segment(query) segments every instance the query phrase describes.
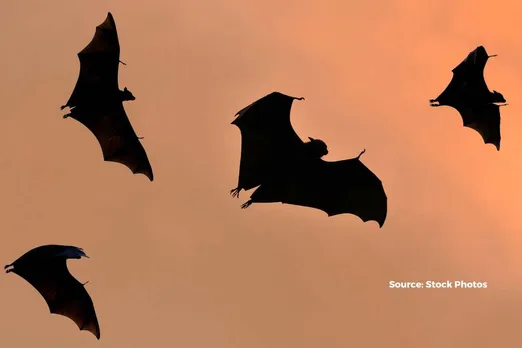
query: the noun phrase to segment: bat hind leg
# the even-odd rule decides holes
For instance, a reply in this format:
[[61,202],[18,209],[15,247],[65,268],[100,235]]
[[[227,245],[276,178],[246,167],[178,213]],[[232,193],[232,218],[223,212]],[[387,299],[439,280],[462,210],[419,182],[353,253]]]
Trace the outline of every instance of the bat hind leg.
[[241,188],[237,187],[237,188],[231,190],[230,193],[233,196],[231,197],[237,198],[235,197],[239,198],[239,195]]
[[241,205],[241,209],[245,209],[249,207],[253,202],[254,201],[250,200]]

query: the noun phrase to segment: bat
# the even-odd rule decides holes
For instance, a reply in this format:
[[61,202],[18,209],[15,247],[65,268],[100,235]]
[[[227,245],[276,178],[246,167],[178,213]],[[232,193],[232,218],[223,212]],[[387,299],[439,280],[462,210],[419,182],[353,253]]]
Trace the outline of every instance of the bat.
[[145,150],[140,142],[141,137],[137,136],[127,116],[123,105],[123,101],[132,101],[136,99],[130,91],[125,87],[123,91],[118,88],[118,71],[120,62],[120,47],[115,22],[111,13],[108,13],[106,20],[101,24],[97,26],[93,39],[78,55],[80,63],[80,73],[74,89],[67,103],[61,107],[62,111],[68,106],[72,111],[62,117],[66,118],[71,117],[87,127],[95,136],[101,147],[104,160],[120,163],[126,166],[135,174],[143,174],[153,181],[153,173]]
[[83,284],[74,278],[68,271],[66,259],[79,259],[87,256],[82,249],[73,246],[51,245],[44,245],[30,250],[11,264],[5,266],[6,273],[15,273],[32,285],[44,298],[49,308],[51,314],[58,314],[67,317],[75,322],[80,330],[85,330],[91,332],[100,340],[100,330],[93,303]]
[[386,220],[387,210],[387,198],[381,181],[359,160],[365,149],[355,158],[333,162],[325,161],[321,158],[329,153],[327,146],[322,140],[309,137],[309,142],[303,142],[292,127],[290,113],[293,101],[305,99],[293,97],[277,92],[273,92],[239,111],[232,123],[239,128],[242,142],[238,186],[231,191],[232,197],[239,197],[240,190],[249,190],[257,187],[248,201],[241,206],[244,209],[254,203],[281,203],[315,208],[326,212],[329,217],[345,213],[356,215],[364,221],[376,221],[381,228]]
[[452,70],[453,74],[452,80],[444,91],[435,99],[430,100],[431,107],[448,106],[455,108],[459,113],[463,120],[463,126],[473,129],[479,133],[486,144],[493,144],[499,152],[501,139],[500,128],[500,106],[504,106],[495,103],[507,103],[502,94],[496,91],[490,92],[484,78],[484,71],[486,63],[490,57],[494,57],[497,55],[488,55],[484,47],[480,46],[467,55],[465,60]]

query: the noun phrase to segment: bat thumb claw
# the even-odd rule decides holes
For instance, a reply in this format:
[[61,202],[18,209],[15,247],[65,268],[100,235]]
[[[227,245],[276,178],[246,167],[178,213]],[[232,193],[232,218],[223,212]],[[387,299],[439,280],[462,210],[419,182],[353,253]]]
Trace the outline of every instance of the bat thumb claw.
[[366,149],[363,149],[359,155],[358,154],[357,159],[361,159],[360,158],[366,151]]

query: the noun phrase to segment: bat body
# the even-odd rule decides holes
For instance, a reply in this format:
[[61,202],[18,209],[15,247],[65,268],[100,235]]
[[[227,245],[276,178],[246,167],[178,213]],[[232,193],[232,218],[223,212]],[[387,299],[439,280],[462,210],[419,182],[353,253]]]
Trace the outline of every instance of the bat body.
[[82,257],[87,257],[81,248],[71,246],[51,245],[45,245],[30,250],[11,264],[5,266],[6,273],[13,272],[29,282],[45,299],[51,313],[58,314],[69,318],[77,324],[80,330],[86,330],[92,333],[99,339],[101,334],[93,303],[84,286],[70,274],[67,267],[66,260],[71,258],[78,259]]
[[482,137],[486,144],[491,143],[500,151],[501,134],[500,133],[500,111],[499,106],[495,103],[505,103],[506,101],[501,93],[494,91],[490,93],[484,78],[484,70],[488,59],[496,55],[489,56],[483,46],[479,46],[468,55],[466,59],[453,69],[453,78],[445,90],[435,99],[430,100],[430,105],[434,107],[443,106],[449,106],[455,108],[460,114],[463,120],[463,125],[477,131]]
[[232,123],[240,129],[242,142],[238,187],[231,191],[233,196],[239,196],[240,191],[258,187],[242,208],[246,208],[253,203],[273,203],[278,202],[320,209],[330,216],[346,213],[354,214],[364,221],[375,220],[382,228],[387,214],[387,198],[381,181],[359,160],[364,150],[357,158],[332,162],[325,161],[321,158],[328,153],[327,145],[322,140],[310,138],[309,142],[303,142],[293,129],[290,119],[290,111],[293,100],[302,98],[291,97],[277,92],[273,92],[248,106],[237,113],[235,119]]
[[80,63],[80,73],[75,87],[67,103],[60,108],[70,107],[72,111],[63,118],[72,117],[84,125],[94,134],[102,149],[104,160],[121,163],[126,166],[134,173],[140,173],[146,175],[152,182],[153,174],[147,155],[126,114],[123,105],[124,101],[136,100],[127,88],[120,90],[118,84],[118,76],[120,49],[116,27],[113,17],[109,12],[106,20],[96,28],[95,34],[92,40],[78,55]]

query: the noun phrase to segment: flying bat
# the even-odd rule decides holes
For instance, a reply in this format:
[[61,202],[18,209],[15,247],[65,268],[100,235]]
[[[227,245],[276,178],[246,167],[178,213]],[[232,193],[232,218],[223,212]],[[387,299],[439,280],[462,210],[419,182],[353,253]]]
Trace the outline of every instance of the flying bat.
[[123,101],[132,101],[136,99],[130,91],[125,87],[123,91],[118,88],[118,71],[120,62],[120,47],[115,22],[111,13],[108,13],[106,20],[101,24],[97,26],[93,39],[78,55],[80,63],[80,72],[77,82],[68,102],[61,107],[62,111],[65,107],[71,107],[71,112],[62,117],[66,118],[71,117],[86,126],[95,136],[101,147],[104,160],[121,163],[129,168],[134,173],[144,174],[153,182],[153,173],[145,150],[140,142],[141,138],[137,136],[127,116],[123,105]]
[[249,190],[257,187],[248,201],[240,207],[245,208],[254,203],[273,203],[277,202],[320,209],[330,216],[346,213],[356,215],[364,221],[376,221],[382,228],[387,214],[387,198],[381,181],[359,160],[364,151],[354,158],[335,162],[324,161],[322,157],[328,154],[327,145],[321,140],[309,137],[310,142],[303,142],[292,127],[290,114],[293,101],[305,99],[293,97],[277,92],[273,92],[239,111],[232,123],[240,129],[242,142],[238,186],[231,191],[232,197],[239,197],[240,190]]
[[453,78],[445,90],[435,99],[430,99],[430,105],[434,107],[443,106],[449,106],[455,108],[460,114],[463,120],[463,125],[477,131],[482,137],[485,143],[493,144],[499,152],[501,139],[500,128],[500,107],[508,104],[499,105],[495,103],[507,103],[502,94],[496,91],[490,92],[484,78],[484,71],[486,63],[490,57],[494,57],[497,55],[488,55],[484,47],[480,45],[468,55],[466,59],[453,69]]
[[43,296],[52,314],[58,314],[67,317],[75,322],[81,330],[85,330],[91,332],[100,340],[100,330],[93,303],[83,284],[74,278],[68,271],[66,259],[79,259],[87,256],[82,249],[73,246],[51,245],[45,245],[30,250],[11,264],[5,266],[6,273],[13,272],[27,281]]

